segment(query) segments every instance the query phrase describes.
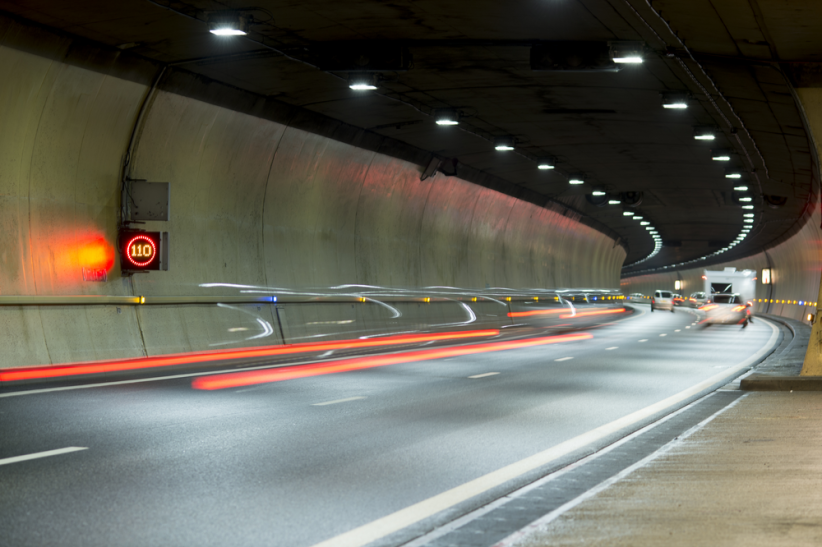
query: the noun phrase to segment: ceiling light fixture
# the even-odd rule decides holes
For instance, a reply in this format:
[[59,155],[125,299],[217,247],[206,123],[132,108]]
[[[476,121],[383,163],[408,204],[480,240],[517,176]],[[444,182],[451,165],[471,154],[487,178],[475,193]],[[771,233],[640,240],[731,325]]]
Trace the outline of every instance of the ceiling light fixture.
[[717,132],[715,128],[711,127],[694,127],[694,140],[700,140],[711,141],[715,140]]
[[625,211],[624,213],[623,211],[623,216],[633,216],[634,214],[634,213],[629,211]]
[[537,167],[541,170],[551,170],[555,168],[555,158],[546,157],[539,159]]
[[434,117],[437,125],[444,126],[453,126],[459,124],[459,114],[456,110],[452,109],[436,109],[434,112]]
[[643,63],[643,55],[644,43],[640,42],[610,42],[610,53],[613,62],[619,64],[639,64]]
[[359,73],[357,74],[352,74],[349,78],[349,85],[350,89],[358,91],[371,90],[377,89],[377,85],[378,75],[373,73]]
[[688,101],[689,97],[687,93],[676,92],[662,93],[662,106],[667,109],[686,109],[688,106]]
[[494,146],[497,151],[509,151],[514,150],[515,146],[514,147],[515,142],[514,138],[509,136],[510,137],[499,137],[495,138],[494,142]]
[[737,191],[746,191],[748,190],[748,186],[741,185],[743,186],[738,186],[734,187],[734,190]]
[[730,161],[731,157],[731,153],[727,150],[723,150],[712,150],[711,159],[715,161]]
[[[574,185],[579,185],[584,184],[584,180],[580,177],[573,177],[568,180],[569,184]],[[620,203],[619,201],[614,202],[612,199],[609,203],[609,204]]]
[[593,197],[594,196],[605,196],[606,194],[606,192],[598,190],[596,190],[592,192]]
[[741,170],[734,168],[729,168],[725,170],[725,178],[734,179],[738,179],[742,178],[742,174]]
[[738,199],[740,200],[738,201],[743,202],[748,202],[752,201],[752,198],[748,197],[742,197]]
[[218,36],[243,36],[248,34],[248,19],[235,12],[228,12],[216,12],[208,15],[208,26],[211,33]]
[[619,200],[609,200],[608,203],[610,205],[614,205],[619,204],[622,202]]
[[754,209],[754,206],[752,205],[745,205],[741,207],[744,209]]

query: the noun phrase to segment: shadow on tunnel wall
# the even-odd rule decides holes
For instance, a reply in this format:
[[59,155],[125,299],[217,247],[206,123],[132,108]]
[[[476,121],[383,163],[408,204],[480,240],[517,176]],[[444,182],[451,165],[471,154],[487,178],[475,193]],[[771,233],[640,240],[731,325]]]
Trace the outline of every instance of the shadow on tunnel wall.
[[[60,61],[60,43],[51,57],[0,45],[0,73],[16,76],[0,80],[0,287],[0,368],[205,350],[221,345],[269,345],[282,340],[292,326],[313,324],[315,333],[352,319],[341,307],[222,303],[143,306],[93,305],[19,305],[3,298],[96,295],[111,297],[235,297],[226,284],[302,289],[354,283],[416,289],[431,286],[455,286],[470,291],[496,287],[550,289],[560,287],[617,288],[625,250],[604,234],[561,214],[442,173],[422,181],[419,166],[292,127],[161,90],[152,96],[137,131],[132,177],[171,184],[171,221],[144,224],[144,229],[170,232],[170,271],[123,277],[115,260],[104,282],[84,282],[82,246],[101,238],[113,246],[116,242],[122,159],[150,85]],[[458,323],[467,317],[463,306],[427,307],[418,324]],[[395,330],[382,310],[368,320],[371,329]],[[474,313],[495,315],[480,306]]]

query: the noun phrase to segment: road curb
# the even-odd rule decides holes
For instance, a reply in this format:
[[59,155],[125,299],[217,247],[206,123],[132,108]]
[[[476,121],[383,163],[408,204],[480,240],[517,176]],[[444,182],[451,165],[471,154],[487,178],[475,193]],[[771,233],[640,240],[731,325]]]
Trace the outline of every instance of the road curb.
[[740,389],[748,391],[822,391],[822,376],[781,376],[761,374],[754,374],[742,379],[740,383]]

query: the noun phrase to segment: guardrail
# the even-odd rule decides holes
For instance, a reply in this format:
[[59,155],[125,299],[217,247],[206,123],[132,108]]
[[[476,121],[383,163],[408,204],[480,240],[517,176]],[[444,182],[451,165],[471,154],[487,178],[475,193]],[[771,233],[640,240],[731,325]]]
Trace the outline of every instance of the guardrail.
[[366,303],[370,301],[406,303],[465,302],[492,301],[505,302],[557,302],[566,301],[591,303],[624,300],[623,294],[607,291],[590,291],[573,294],[561,294],[547,292],[538,294],[469,294],[461,293],[427,296],[420,295],[372,294],[330,294],[326,295],[304,294],[244,296],[231,295],[175,296],[152,296],[146,295],[130,296],[78,295],[50,296],[0,296],[0,306],[50,306],[139,305],[229,304],[321,303]]

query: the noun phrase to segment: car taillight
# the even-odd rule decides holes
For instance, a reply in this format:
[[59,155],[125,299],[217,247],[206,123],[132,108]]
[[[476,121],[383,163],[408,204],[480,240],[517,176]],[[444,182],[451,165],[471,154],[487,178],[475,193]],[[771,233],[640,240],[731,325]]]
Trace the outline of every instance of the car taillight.
[[652,298],[651,303],[655,303],[655,299],[653,299]]

